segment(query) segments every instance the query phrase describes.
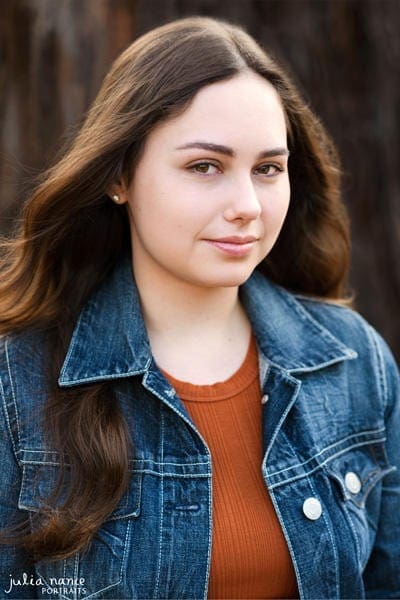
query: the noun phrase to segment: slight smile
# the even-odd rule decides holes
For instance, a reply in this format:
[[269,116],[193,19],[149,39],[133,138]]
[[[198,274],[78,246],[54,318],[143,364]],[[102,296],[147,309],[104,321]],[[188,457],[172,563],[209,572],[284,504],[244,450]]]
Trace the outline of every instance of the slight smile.
[[215,239],[205,240],[206,242],[215,247],[224,253],[236,257],[241,257],[246,256],[250,253],[258,239],[253,236],[246,236],[242,237],[238,236],[232,236],[230,237]]

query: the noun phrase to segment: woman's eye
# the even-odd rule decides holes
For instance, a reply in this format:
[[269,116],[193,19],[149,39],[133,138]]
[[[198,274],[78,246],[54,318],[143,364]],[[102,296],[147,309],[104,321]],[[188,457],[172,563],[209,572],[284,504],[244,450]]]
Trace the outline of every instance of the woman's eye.
[[268,177],[273,177],[284,171],[283,167],[280,166],[280,165],[268,163],[268,164],[261,165],[259,166],[255,169],[257,173],[259,173]]
[[189,167],[189,170],[204,175],[210,175],[215,173],[219,171],[218,167],[212,163],[206,162],[199,162]]

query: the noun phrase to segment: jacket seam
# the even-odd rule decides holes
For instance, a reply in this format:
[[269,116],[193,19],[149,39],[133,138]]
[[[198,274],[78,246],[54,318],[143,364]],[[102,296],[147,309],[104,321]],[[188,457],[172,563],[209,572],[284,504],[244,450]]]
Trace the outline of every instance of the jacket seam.
[[[301,575],[296,559],[296,553],[295,553],[292,545],[291,540],[283,520],[281,514],[275,495],[271,486],[267,486],[274,505],[280,521],[282,529],[284,532],[285,536],[290,552],[296,575],[297,582],[300,598],[304,598],[304,590],[302,581],[300,575]],[[288,438],[287,442],[294,456],[298,454],[293,447],[293,446]]]
[[379,344],[375,333],[372,327],[368,326],[367,332],[373,348],[375,355],[377,365],[379,386],[380,384],[381,401],[383,401],[383,406],[385,410],[388,403],[388,387],[387,383],[386,372],[383,355],[381,348]]
[[[4,346],[7,368],[9,381],[10,385],[13,407],[15,414],[16,431],[17,443],[18,449],[21,445],[20,440],[20,426],[19,417],[16,399],[14,387],[9,358],[8,347],[8,340],[6,340]],[[14,443],[14,438],[11,424],[9,421],[10,429],[10,433]],[[8,415],[7,405],[5,405],[7,413]],[[16,451],[16,458],[18,462],[17,454]],[[13,442],[13,446],[15,450],[15,446]]]
[[101,381],[108,381],[130,377],[142,374],[146,372],[149,366],[151,361],[148,361],[144,369],[133,370],[117,373],[112,373],[98,374],[91,376],[78,379],[65,379],[61,376],[59,380],[59,385],[62,387],[74,387],[78,385],[94,382]]
[[[205,478],[209,479],[213,476],[209,473],[194,473],[186,474],[170,472],[165,472],[163,471],[159,472],[149,469],[135,469],[134,471],[130,470],[131,473],[142,474],[148,474],[164,478],[166,477],[187,478]],[[60,466],[60,463],[55,463],[35,461],[30,461],[28,462],[23,462],[21,466],[27,465],[27,466],[31,465],[56,466]]]
[[[79,572],[79,561],[80,563],[79,557],[79,553],[77,553],[74,560],[74,580],[77,581]],[[76,600],[77,595],[77,591],[75,588],[74,595],[74,600]]]
[[67,354],[64,361],[62,368],[62,370],[60,373],[60,380],[62,379],[64,374],[67,370],[70,360],[72,354],[76,344],[76,338],[78,337],[78,333],[81,327],[81,324],[83,312],[82,314],[81,312],[74,328],[73,336],[70,343]]
[[213,487],[212,472],[208,484],[208,514],[209,518],[208,537],[207,560],[207,564],[205,580],[203,600],[206,600],[208,595],[209,579],[210,575],[211,563],[212,541],[213,523],[212,501],[213,495]]
[[[339,565],[338,554],[336,545],[335,540],[332,529],[331,524],[328,519],[326,514],[326,510],[322,509],[322,516],[327,529],[332,546],[334,558],[335,578],[335,582],[336,596],[338,599],[341,598],[340,591],[340,582]],[[311,481],[307,475],[307,481],[315,497],[319,499],[321,496],[317,492],[315,487],[312,481]]]
[[160,518],[159,533],[158,556],[156,579],[154,598],[158,598],[160,581],[162,556],[163,534],[164,506],[164,475],[162,467],[162,462],[164,455],[164,414],[162,406],[160,404],[160,431],[161,441],[160,445],[161,461],[161,467],[160,498]]
[[324,325],[315,318],[306,308],[301,301],[297,300],[296,296],[288,294],[287,299],[288,303],[291,305],[301,318],[303,321],[306,320],[310,322],[314,326],[314,331],[320,334],[326,340],[331,342],[335,342],[336,345],[339,346],[341,351],[344,352],[344,356],[349,357],[349,351],[354,352],[350,347],[345,344],[338,338]]
[[2,398],[2,402],[4,411],[5,418],[7,426],[7,430],[10,437],[13,451],[16,460],[19,465],[21,463],[20,462],[17,455],[18,455],[18,451],[15,444],[14,436],[13,434],[6,402],[5,394],[2,381],[0,376],[0,390]]
[[356,548],[356,552],[359,571],[362,572],[361,563],[362,565],[361,556],[361,549],[358,538],[351,515],[346,502],[343,503],[343,508],[345,516],[351,530],[354,541]]
[[300,572],[291,540],[289,536],[287,528],[285,524],[273,490],[270,488],[268,488],[270,492],[270,496],[272,500],[275,510],[279,518],[280,524],[286,540],[290,553],[292,561],[296,575],[297,583],[300,599],[305,598],[304,593],[303,584]]
[[[324,510],[322,510],[322,515],[323,519],[328,531],[332,546],[334,558],[335,580],[335,585],[337,596],[337,598],[340,598],[340,583],[338,555],[335,540],[331,526],[329,520],[326,515]],[[314,497],[320,499],[320,494],[318,494],[315,487],[313,483],[307,474],[307,481],[313,493]],[[291,440],[287,440],[289,446],[294,454],[296,453],[290,441]]]
[[[324,461],[320,463],[308,472],[297,475],[283,481],[274,484],[270,484],[270,489],[274,489],[300,479],[306,478],[310,475],[322,468],[325,465],[330,462],[335,458],[355,448],[364,446],[372,443],[383,442],[387,439],[385,438],[381,438],[374,440],[370,440],[358,443],[344,449],[331,456]],[[269,479],[272,476],[268,476]]]
[[[204,465],[209,466],[209,461],[199,462],[189,462],[185,463],[171,462],[167,462],[155,461],[151,459],[133,459],[128,462],[134,466],[135,463],[143,464],[141,463],[149,463],[155,465],[169,466],[184,467],[200,466]],[[25,464],[55,464],[53,465],[61,464],[57,461],[43,461],[31,459],[21,459],[21,462]],[[26,452],[26,453],[49,454],[56,454],[52,451],[41,450],[23,449],[18,451],[19,454]],[[133,469],[139,471],[144,469]],[[0,387],[1,385],[1,379],[0,381]]]
[[354,350],[348,347],[348,351],[345,354],[338,356],[333,357],[325,362],[320,362],[314,365],[291,367],[287,369],[288,373],[293,375],[307,373],[313,373],[335,365],[343,362],[349,360],[353,360],[358,358],[358,353]]
[[355,312],[350,306],[344,305],[337,302],[337,301],[324,298],[309,296],[297,292],[293,292],[293,296],[298,300],[299,300],[301,304],[309,302],[315,304],[324,306],[326,305],[334,307],[344,311],[349,312],[347,311]]
[[[131,463],[150,463],[156,465],[169,465],[182,467],[192,466],[209,465],[209,461],[189,462],[164,462],[158,461],[151,459],[139,458],[128,461]],[[37,450],[28,448],[24,448],[19,451],[19,453],[23,453],[52,454],[59,454],[55,451],[49,450]],[[20,462],[30,463],[35,461],[27,460],[23,460]],[[57,461],[53,464],[59,464]],[[0,386],[1,384],[1,378],[0,380]]]
[[[310,458],[303,462],[274,472],[268,475],[272,477],[292,469],[302,467],[323,454],[328,450],[345,442],[355,437],[359,437],[361,435],[376,434],[383,433],[387,430],[384,428],[377,429],[364,431],[354,434],[345,437],[334,443],[329,445]],[[348,447],[350,450],[353,446]],[[372,441],[369,439],[368,443]]]
[[[289,375],[287,377],[287,381],[293,388],[291,399],[289,403],[280,418],[271,437],[270,442],[265,452],[264,461],[262,461],[266,464],[267,457],[268,457],[275,442],[277,436],[280,430],[282,425],[296,400],[299,394],[301,386],[301,381]],[[270,368],[269,373],[272,372]],[[268,380],[267,378],[266,384]]]

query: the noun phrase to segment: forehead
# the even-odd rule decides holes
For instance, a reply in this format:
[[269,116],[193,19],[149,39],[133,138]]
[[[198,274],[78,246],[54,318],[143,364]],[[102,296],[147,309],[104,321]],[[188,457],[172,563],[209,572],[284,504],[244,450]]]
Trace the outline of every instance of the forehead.
[[239,74],[228,80],[224,80],[204,87],[197,93],[187,108],[177,116],[171,118],[157,126],[150,134],[148,140],[150,146],[158,141],[165,144],[169,147],[178,143],[182,143],[195,139],[201,139],[239,146],[247,140],[256,145],[260,144],[264,147],[266,142],[281,144],[286,142],[286,124],[284,111],[278,94],[272,84],[257,74],[250,71]]

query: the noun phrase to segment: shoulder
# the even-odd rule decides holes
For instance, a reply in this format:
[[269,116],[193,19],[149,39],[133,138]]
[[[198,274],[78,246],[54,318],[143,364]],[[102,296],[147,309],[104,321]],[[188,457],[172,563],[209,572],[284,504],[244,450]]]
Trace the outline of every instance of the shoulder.
[[382,337],[372,325],[358,312],[354,309],[329,300],[322,300],[298,294],[291,294],[294,300],[314,319],[323,326],[327,328],[332,334],[344,343],[352,347],[359,353],[364,351],[375,352],[382,348],[382,346],[387,346]]
[[46,369],[50,359],[50,346],[48,336],[41,332],[29,330],[26,330],[21,332],[0,336],[0,375],[5,376],[12,376],[18,378],[28,377],[32,379],[44,376]]
[[318,369],[331,364],[336,364],[344,360],[356,364],[361,368],[373,362],[378,369],[378,363],[388,360],[390,353],[385,343],[372,326],[355,310],[330,302],[294,293],[272,282],[260,273],[255,273],[241,289],[241,295],[244,305],[262,344],[266,340],[264,346],[266,356],[271,356],[272,360],[287,370],[294,372],[301,372]]
[[48,375],[50,356],[46,336],[37,332],[25,331],[23,332],[0,337],[0,367],[1,423],[2,429],[6,429],[11,435],[14,447],[19,447],[24,442],[25,436],[35,431],[39,432],[41,428],[42,409],[48,396],[49,380]]
[[355,310],[330,301],[325,301],[296,294],[292,294],[293,299],[314,319],[344,344],[355,351],[357,355],[354,367],[364,372],[364,378],[373,377],[378,382],[382,396],[386,404],[390,402],[393,397],[399,394],[399,373],[397,365],[391,350],[386,342],[376,329],[359,313]]
[[259,272],[255,272],[241,289],[241,297],[256,333],[258,343],[265,356],[270,362],[295,375],[316,373],[314,376],[323,375],[323,369],[336,366],[334,373],[343,375],[342,382],[347,388],[357,386],[359,393],[380,399],[385,405],[388,401],[398,382],[398,372],[395,362],[388,346],[374,328],[355,310],[335,303],[294,293],[274,283]]
[[340,304],[333,301],[318,299],[285,291],[286,294],[290,294],[294,302],[298,303],[304,311],[306,311],[310,317],[328,329],[332,334],[350,347],[357,346],[357,350],[361,349],[372,342],[372,338],[377,334],[376,330],[372,327],[362,315],[352,308]]

